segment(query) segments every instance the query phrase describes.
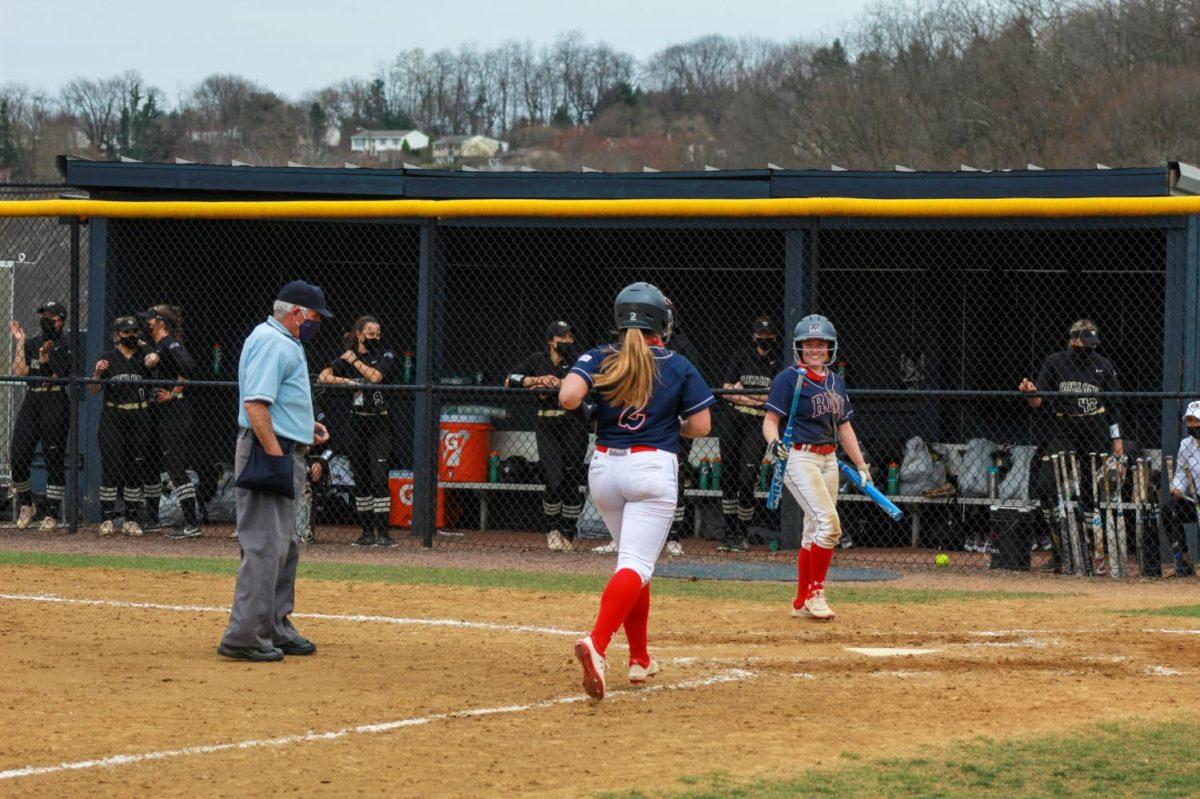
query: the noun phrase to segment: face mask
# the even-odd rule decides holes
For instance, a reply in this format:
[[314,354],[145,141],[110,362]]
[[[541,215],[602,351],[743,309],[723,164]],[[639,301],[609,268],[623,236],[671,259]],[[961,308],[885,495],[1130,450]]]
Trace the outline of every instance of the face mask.
[[778,342],[774,339],[767,339],[753,338],[752,340],[755,347],[760,356],[765,356],[773,354],[778,350]]
[[557,354],[564,357],[570,354],[574,348],[574,344],[570,342],[555,342],[555,350]]
[[121,336],[117,339],[121,345],[130,349],[136,348],[137,336]]
[[1087,362],[1090,358],[1092,348],[1084,347],[1071,347],[1071,355],[1072,359],[1078,362]]
[[299,339],[303,342],[309,342],[315,337],[319,330],[321,325],[321,321],[305,319],[300,323],[298,334]]
[[53,339],[57,338],[58,332],[56,325],[56,320],[50,318],[42,317],[39,321],[40,329],[46,338]]
[[1187,434],[1191,437],[1196,439],[1200,439],[1200,426],[1195,427],[1187,427]]
[[373,351],[377,349],[381,346],[381,339],[375,338],[365,338],[362,343],[365,349],[369,351]]

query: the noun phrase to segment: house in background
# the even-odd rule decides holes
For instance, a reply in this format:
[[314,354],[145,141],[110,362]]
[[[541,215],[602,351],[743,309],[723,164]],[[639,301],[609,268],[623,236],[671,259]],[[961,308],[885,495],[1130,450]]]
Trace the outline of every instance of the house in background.
[[438,138],[433,145],[433,160],[438,163],[450,163],[460,159],[489,159],[508,150],[509,143],[481,135],[454,135]]
[[378,130],[360,129],[351,135],[351,151],[375,155],[388,152],[399,152],[424,150],[429,144],[429,137],[417,130]]

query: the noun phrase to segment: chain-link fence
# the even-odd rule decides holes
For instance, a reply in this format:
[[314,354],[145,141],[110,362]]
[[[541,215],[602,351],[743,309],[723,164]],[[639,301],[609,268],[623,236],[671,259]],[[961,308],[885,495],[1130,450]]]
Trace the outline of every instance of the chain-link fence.
[[[805,519],[789,489],[778,512],[765,508],[771,470],[763,437],[764,401],[775,376],[793,363],[793,326],[806,313],[823,313],[838,329],[837,353],[828,367],[849,385],[854,428],[876,484],[905,515],[895,522],[846,482],[838,490],[840,564],[933,566],[944,553],[953,567],[1130,574],[1183,571],[1194,504],[1165,492],[1186,406],[1185,320],[1189,319],[1187,217],[1100,219],[674,219],[236,220],[92,219],[86,226],[78,273],[81,315],[103,320],[79,344],[79,519],[85,530],[227,536],[233,531],[232,459],[237,428],[237,367],[242,341],[266,317],[279,286],[297,277],[321,285],[336,316],[307,347],[315,398],[331,432],[329,447],[311,453],[312,478],[301,525],[319,543],[554,550],[569,558],[611,549],[608,533],[589,500],[586,477],[595,434],[589,421],[558,406],[556,388],[582,351],[613,340],[613,297],[626,284],[643,279],[660,287],[675,307],[669,348],[689,358],[718,395],[711,433],[680,448],[679,502],[665,554],[742,559],[777,558],[798,546]],[[26,252],[69,251],[70,227],[48,218],[0,222],[5,249],[20,231]],[[35,293],[70,296],[69,269],[57,269]],[[117,350],[115,320],[131,316],[131,349]],[[12,306],[34,324],[32,294]]]

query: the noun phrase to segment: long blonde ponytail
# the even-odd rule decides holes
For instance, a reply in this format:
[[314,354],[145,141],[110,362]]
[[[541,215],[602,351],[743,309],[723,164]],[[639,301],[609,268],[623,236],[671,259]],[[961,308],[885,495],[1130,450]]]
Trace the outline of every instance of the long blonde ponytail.
[[648,404],[657,373],[657,363],[641,329],[628,327],[623,333],[620,350],[608,356],[598,371],[594,381],[595,387],[612,406],[641,408]]

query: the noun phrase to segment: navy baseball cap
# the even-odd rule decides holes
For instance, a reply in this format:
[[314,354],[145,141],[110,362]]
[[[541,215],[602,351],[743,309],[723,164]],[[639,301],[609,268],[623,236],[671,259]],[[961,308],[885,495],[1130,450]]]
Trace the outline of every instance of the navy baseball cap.
[[113,331],[118,333],[130,330],[140,330],[137,319],[133,316],[123,316],[114,320],[113,325]]
[[326,319],[330,319],[334,316],[326,307],[325,297],[321,288],[301,280],[296,280],[285,285],[278,294],[277,300],[304,307],[316,312]]
[[67,318],[67,310],[61,303],[50,301],[37,308],[36,312],[40,314],[45,313],[49,313],[63,319]]

